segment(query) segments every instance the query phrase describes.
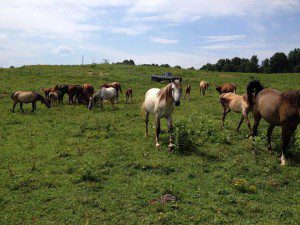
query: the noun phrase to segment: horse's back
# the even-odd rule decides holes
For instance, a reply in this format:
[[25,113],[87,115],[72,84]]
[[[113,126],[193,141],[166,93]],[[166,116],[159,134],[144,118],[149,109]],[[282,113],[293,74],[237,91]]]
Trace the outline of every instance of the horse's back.
[[279,125],[280,121],[279,110],[281,103],[281,99],[280,95],[281,93],[279,91],[272,89],[267,88],[263,90],[257,95],[256,102],[256,110],[258,110],[261,116],[269,123]]
[[148,112],[153,113],[154,113],[155,108],[155,104],[157,100],[158,100],[157,95],[160,90],[161,89],[156,88],[152,88],[147,91],[145,96],[144,107]]
[[116,98],[117,93],[115,89],[116,88],[110,87],[108,88],[104,88],[102,89],[101,98],[106,99],[112,99]]
[[36,97],[36,93],[31,91],[17,91],[17,93],[16,91],[12,97],[13,100],[18,102],[25,103],[29,103],[33,101]]

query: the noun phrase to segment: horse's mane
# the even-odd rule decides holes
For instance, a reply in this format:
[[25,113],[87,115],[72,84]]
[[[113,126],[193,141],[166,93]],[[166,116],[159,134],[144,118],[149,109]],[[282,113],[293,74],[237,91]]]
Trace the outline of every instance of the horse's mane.
[[257,95],[258,93],[264,89],[264,87],[260,82],[259,80],[253,80],[249,82],[246,89],[247,89],[247,96],[249,104],[249,107],[251,110],[254,104],[253,99],[253,95]]
[[172,83],[169,84],[163,88],[159,90],[161,91],[158,92],[158,97],[159,101],[166,100],[166,101],[170,99],[171,97],[172,99]]
[[288,91],[281,93],[281,99],[283,103],[288,103],[290,106],[298,108],[300,107],[300,90],[290,90],[292,91]]

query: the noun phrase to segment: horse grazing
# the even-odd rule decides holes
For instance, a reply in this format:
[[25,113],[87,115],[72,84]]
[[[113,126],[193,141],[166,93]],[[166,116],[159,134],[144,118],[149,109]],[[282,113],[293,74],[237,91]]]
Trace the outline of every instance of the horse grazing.
[[203,97],[204,96],[206,91],[208,90],[210,83],[205,81],[200,81],[199,85],[200,89],[200,95],[202,92]]
[[100,86],[100,88],[104,87],[107,88],[111,87],[115,88],[115,89],[117,93],[116,101],[118,102],[119,92],[119,90],[122,94],[121,84],[117,82],[112,82],[114,83],[107,83]]
[[86,105],[87,106],[88,106],[90,97],[92,97],[94,93],[94,87],[90,84],[83,84],[83,101]]
[[235,93],[236,93],[236,85],[234,84],[228,83],[226,83],[224,84],[217,87],[216,86],[216,90],[220,93],[219,94],[232,92]]
[[112,87],[106,88],[102,87],[104,88],[100,88],[91,98],[90,96],[88,108],[91,109],[100,99],[100,104],[102,109],[103,107],[103,101],[106,100],[110,100],[113,107],[114,109],[114,104],[117,94],[116,90]]
[[36,108],[36,103],[37,101],[41,101],[44,104],[49,108],[51,107],[50,105],[50,101],[42,96],[42,95],[36,92],[32,91],[17,91],[11,95],[11,99],[13,100],[13,107],[12,112],[14,112],[15,106],[18,104],[16,103],[20,103],[20,108],[23,113],[24,113],[23,107],[23,103],[32,103],[32,111],[30,112],[34,112]]
[[235,94],[236,93],[224,93],[220,95],[220,104],[222,105],[223,109],[222,126],[220,127],[224,128],[224,124],[226,115],[231,111],[239,113],[242,113],[242,117],[236,130],[238,133],[243,120],[245,119],[251,134],[251,127],[250,122],[248,117],[248,113],[250,112],[249,108],[249,104],[247,99],[247,95],[243,95],[243,96]]
[[167,119],[168,128],[170,136],[169,141],[168,150],[172,151],[174,147],[172,137],[172,132],[173,128],[172,121],[172,113],[174,109],[174,105],[179,107],[180,103],[180,100],[182,92],[181,83],[180,79],[175,79],[173,78],[170,84],[161,89],[155,88],[148,90],[145,96],[145,99],[142,105],[142,108],[145,114],[145,118],[146,128],[145,136],[148,137],[148,131],[149,113],[154,114],[156,118],[156,147],[160,147],[159,140],[159,135],[161,130],[160,127],[160,121],[162,117]]
[[129,88],[129,89],[126,90],[126,103],[130,102],[129,101],[129,97],[131,100],[131,104],[132,102],[132,96],[133,90]]
[[64,95],[68,93],[69,85],[65,84],[59,85],[57,84],[54,88],[55,91],[57,91],[61,92],[61,103],[63,103],[63,101]]
[[55,103],[57,104],[62,103],[62,95],[60,91],[53,91],[49,93],[49,100],[52,104]]
[[272,132],[275,126],[281,126],[282,130],[281,139],[282,137],[282,144],[281,165],[285,165],[287,162],[286,157],[286,153],[290,140],[298,125],[300,121],[300,90],[291,91],[287,91],[282,93],[276,90],[268,88],[264,88],[258,80],[250,81],[247,87],[247,93],[250,110],[251,108],[254,119],[253,132],[253,136],[257,136],[257,128],[262,117],[269,125],[267,133],[268,143],[268,149],[271,150],[271,138]]
[[192,85],[188,84],[185,91],[185,96],[188,101],[189,101],[189,99],[191,91],[191,86]]
[[80,96],[79,92],[83,89],[81,85],[77,85],[77,84],[75,85],[69,85],[68,88],[67,93],[69,97],[69,101],[68,99],[69,104],[74,104],[74,97],[77,97],[79,101],[79,96]]
[[45,98],[49,100],[49,94],[50,92],[54,92],[55,90],[55,88],[42,88],[40,89],[42,93],[43,92],[45,94]]

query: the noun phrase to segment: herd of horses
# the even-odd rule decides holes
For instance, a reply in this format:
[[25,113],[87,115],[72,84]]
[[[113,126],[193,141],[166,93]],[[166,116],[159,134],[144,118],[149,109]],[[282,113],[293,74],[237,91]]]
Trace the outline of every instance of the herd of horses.
[[[236,130],[238,132],[243,121],[245,119],[251,135],[256,137],[259,123],[262,118],[270,125],[267,132],[268,148],[271,152],[271,138],[272,132],[275,126],[282,126],[281,166],[287,164],[286,153],[291,138],[297,128],[300,121],[300,90],[281,92],[274,89],[264,87],[259,80],[253,80],[248,83],[247,88],[247,93],[243,95],[236,94],[236,85],[230,83],[226,83],[216,87],[216,91],[220,94],[219,100],[223,109],[222,122],[221,128],[224,128],[225,117],[231,111],[243,114]],[[36,108],[36,102],[40,101],[49,108],[53,105],[58,104],[63,104],[63,98],[67,93],[69,105],[74,103],[83,104],[90,109],[98,102],[100,102],[101,109],[104,101],[110,101],[113,107],[116,101],[118,103],[119,93],[122,92],[121,84],[117,82],[102,84],[96,92],[94,88],[91,84],[75,85],[56,85],[50,88],[41,89],[45,96],[33,91],[18,91],[12,94],[13,106],[12,112],[14,112],[16,106],[19,102],[21,111],[24,112],[23,107],[23,103],[32,103],[32,113]],[[175,106],[179,106],[182,93],[181,77],[170,80],[172,81],[163,88],[151,88],[146,92],[145,99],[142,105],[142,109],[145,115],[145,136],[148,137],[148,125],[150,113],[154,115],[156,124],[155,146],[159,148],[159,136],[161,132],[160,120],[164,117],[167,121],[169,136],[169,142],[168,149],[173,152],[174,146],[172,135],[173,128],[172,121],[172,114]],[[200,94],[204,95],[209,89],[210,83],[202,80],[199,84]],[[126,104],[132,99],[133,90],[130,88],[126,90]],[[189,101],[192,86],[188,84],[185,90],[185,97]],[[252,128],[248,116],[249,112],[252,112],[254,123]]]

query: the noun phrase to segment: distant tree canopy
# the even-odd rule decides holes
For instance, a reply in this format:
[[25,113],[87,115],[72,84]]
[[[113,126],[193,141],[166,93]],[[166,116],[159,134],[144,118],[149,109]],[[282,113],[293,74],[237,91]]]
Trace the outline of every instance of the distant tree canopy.
[[288,56],[281,52],[275,54],[269,59],[263,60],[261,65],[259,65],[259,60],[257,56],[253,55],[250,59],[235,57],[231,59],[225,58],[227,59],[222,59],[218,60],[215,64],[208,63],[200,68],[200,70],[214,71],[231,72],[241,72],[252,73],[256,72],[269,73],[300,72],[300,49],[296,48],[288,54]]
[[125,60],[122,62],[115,63],[118,64],[131,65],[135,65],[134,61],[131,59],[129,60]]

